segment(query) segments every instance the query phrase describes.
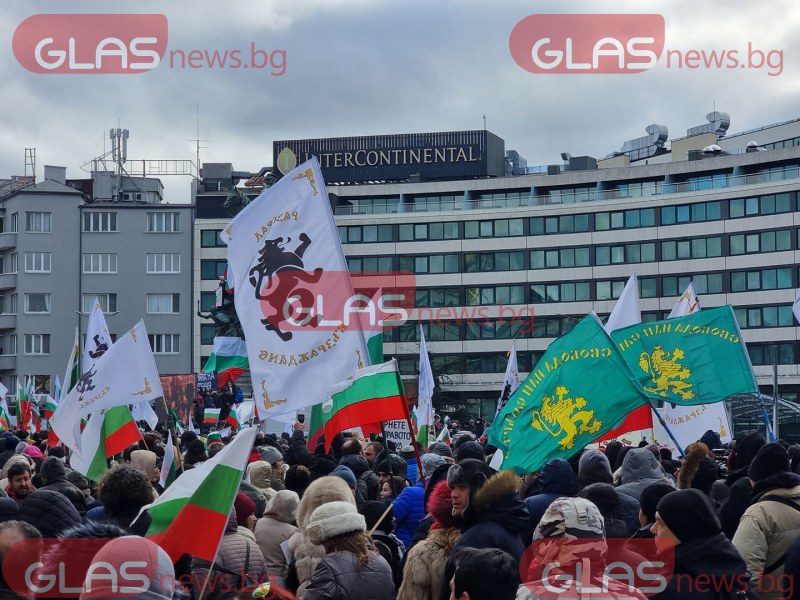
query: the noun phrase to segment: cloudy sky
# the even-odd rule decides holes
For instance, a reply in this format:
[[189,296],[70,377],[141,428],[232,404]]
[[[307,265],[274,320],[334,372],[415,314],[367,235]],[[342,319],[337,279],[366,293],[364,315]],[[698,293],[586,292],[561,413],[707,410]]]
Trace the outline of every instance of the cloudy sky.
[[[204,162],[233,162],[235,169],[255,171],[272,163],[272,140],[483,128],[484,113],[488,129],[506,140],[506,148],[521,151],[531,165],[558,162],[561,151],[601,157],[620,148],[625,140],[645,135],[644,128],[653,122],[668,125],[670,138],[684,136],[687,128],[705,123],[704,116],[714,108],[731,113],[731,133],[800,116],[800,46],[796,34],[800,20],[800,4],[795,0],[713,0],[531,1],[510,0],[3,0],[0,28],[3,50],[0,56],[0,178],[23,173],[25,147],[36,147],[38,176],[44,164],[67,165],[69,178],[82,176],[81,165],[103,153],[109,129],[118,125],[131,130],[128,158],[194,159],[198,104]],[[635,75],[534,75],[523,70],[512,59],[508,44],[511,31],[522,18],[535,13],[581,13],[662,13],[666,20],[666,50],[734,50],[746,55],[748,44],[763,51],[782,50],[782,74],[769,76],[776,69],[667,69],[664,55],[654,69]],[[162,13],[169,19],[168,57],[158,68],[140,75],[41,75],[26,71],[12,54],[12,35],[23,20],[38,13]],[[249,56],[251,43],[268,52],[286,51],[285,74],[271,77],[270,70],[170,68],[169,52],[177,50],[239,50]],[[164,177],[169,201],[188,201],[189,182],[185,178]]]

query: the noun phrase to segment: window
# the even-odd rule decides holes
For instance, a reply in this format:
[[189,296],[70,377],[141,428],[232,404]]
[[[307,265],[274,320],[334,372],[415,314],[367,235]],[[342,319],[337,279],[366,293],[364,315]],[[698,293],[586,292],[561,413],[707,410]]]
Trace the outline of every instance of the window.
[[608,213],[599,213],[595,215],[595,230],[600,231],[614,229],[624,229],[647,227],[655,226],[655,209],[651,208],[647,209],[638,209]]
[[587,301],[591,299],[590,283],[586,282],[580,283],[540,284],[535,284],[531,286],[531,302],[549,303],[558,302]]
[[392,225],[370,225],[368,226],[342,226],[338,228],[340,239],[342,243],[365,243],[388,242],[392,241]]
[[83,232],[117,232],[117,213],[108,211],[98,212],[99,211],[83,212],[83,217],[82,228]]
[[[422,328],[424,332],[426,340],[437,341],[456,341],[460,340],[459,329],[459,324],[452,322],[443,322],[441,323],[422,323]],[[401,342],[418,342],[420,339],[419,333],[420,329],[418,322],[412,322],[410,321],[405,323],[397,329],[398,333],[397,340]]]
[[17,314],[17,310],[18,294],[11,294],[10,298],[10,302],[8,306],[4,306],[4,311],[7,310],[4,314],[11,314],[13,315]]
[[412,272],[418,274],[424,274],[455,273],[459,272],[458,255],[453,254],[451,255],[413,256],[401,256],[399,270],[405,272]]
[[662,242],[662,260],[665,261],[698,258],[718,257],[722,255],[721,237],[712,237],[710,238],[697,238],[690,240],[672,240]]
[[695,289],[698,294],[709,294],[722,293],[723,289],[722,282],[723,277],[721,273],[714,273],[710,274],[697,274],[678,277],[672,276],[662,278],[662,297],[678,296],[683,293],[690,282],[693,282]]
[[519,236],[523,235],[523,219],[498,219],[500,220],[478,221],[468,221],[464,223],[465,232],[464,237],[468,239],[483,237],[506,237]]
[[777,269],[768,269],[751,271],[735,272],[731,273],[731,292],[741,292],[757,290],[788,289],[792,287],[792,272],[791,268],[779,268]]
[[466,306],[491,305],[498,305],[502,304],[507,305],[524,304],[524,288],[521,284],[511,286],[481,287],[470,287],[466,288]]
[[590,232],[589,214],[582,215],[566,215],[559,217],[534,217],[530,219],[530,235],[534,235],[582,232]]
[[92,309],[94,298],[97,297],[103,312],[106,313],[116,312],[117,308],[117,294],[110,294],[106,293],[92,294],[83,294],[82,303],[83,313],[90,313]]
[[[618,299],[624,289],[627,280],[620,280],[616,281],[595,281],[596,295],[596,300],[613,300]],[[648,298],[657,297],[657,282],[656,278],[638,278],[639,292],[640,298]]]
[[796,354],[794,343],[783,343],[763,344],[749,343],[747,347],[753,365],[770,365],[777,364],[781,365],[796,364],[795,358]]
[[50,300],[52,296],[48,293],[24,293],[25,307],[25,313],[34,313],[45,314],[50,313],[51,305]]
[[590,265],[590,253],[589,248],[562,248],[564,249],[542,250],[534,250],[530,252],[531,269],[578,267]]
[[[416,307],[429,307],[433,308],[442,307],[455,307],[460,305],[460,299],[459,288],[422,288],[416,290],[414,301]],[[431,319],[434,320],[434,315],[431,315]],[[424,320],[421,316],[419,320]]]
[[404,224],[399,225],[399,241],[428,240],[459,239],[459,224],[454,222],[449,223],[426,223]]
[[730,255],[736,255],[755,253],[763,253],[790,250],[792,249],[792,233],[790,229],[785,230],[769,231],[759,233],[730,235]]
[[689,205],[661,207],[661,225],[669,225],[692,222],[702,222],[718,220],[722,219],[721,212],[721,203],[718,201]]
[[532,330],[529,332],[532,338],[559,337],[570,332],[575,325],[582,319],[578,317],[562,316],[564,317],[539,317],[534,320]]
[[51,253],[47,252],[26,252],[24,256],[26,273],[51,273]]
[[9,273],[18,273],[18,253],[12,253],[11,255],[10,268]]
[[18,213],[14,212],[16,213],[12,213],[11,218],[11,227],[10,232],[14,232],[14,233],[18,232]]
[[8,347],[3,347],[3,354],[8,355],[17,355],[17,334],[13,334],[9,336],[9,340]]
[[227,247],[225,243],[220,238],[220,234],[221,230],[213,230],[205,229],[201,231],[201,247],[206,248],[214,248]]
[[464,255],[464,272],[510,271],[512,270],[524,270],[524,256],[523,252],[498,252],[494,253],[468,254]]
[[162,253],[158,254],[146,254],[147,266],[147,274],[175,274],[180,273],[180,254],[176,253]]
[[215,260],[201,260],[201,280],[217,280],[224,275],[227,269],[227,260],[223,259]]
[[173,314],[180,312],[179,293],[148,293],[146,296],[148,314]]
[[794,323],[792,307],[788,305],[772,306],[750,308],[735,308],[734,311],[741,328],[766,327],[770,328],[775,327],[793,327]]
[[354,272],[364,272],[368,273],[383,272],[388,272],[392,270],[393,266],[393,256],[381,256],[379,257],[351,257],[347,259],[348,267],[349,271]]
[[51,232],[51,212],[26,212],[26,232],[38,232],[47,233]]
[[152,334],[148,336],[154,354],[178,354],[180,350],[179,345],[179,334]]
[[147,212],[147,232],[180,232],[180,213],[174,212]]
[[729,208],[730,218],[737,218],[760,215],[776,214],[790,212],[793,210],[794,198],[792,193],[786,193],[776,194],[747,198],[731,199],[729,203]]
[[216,304],[216,299],[215,292],[211,291],[207,292],[200,292],[200,311],[207,312],[215,308]]
[[50,351],[50,334],[24,334],[24,354],[29,355],[49,355]]
[[599,246],[595,248],[595,264],[599,265],[652,262],[655,261],[655,243],[632,244],[612,246]]
[[[213,345],[216,329],[215,325],[211,324],[201,324],[200,329],[201,345]],[[204,362],[201,364],[205,364]]]
[[111,253],[87,253],[83,255],[83,273],[117,273],[117,254]]
[[487,339],[509,339],[524,336],[529,330],[529,326],[522,320],[513,319],[506,321],[505,319],[496,321],[469,321],[466,325],[466,339],[470,340]]

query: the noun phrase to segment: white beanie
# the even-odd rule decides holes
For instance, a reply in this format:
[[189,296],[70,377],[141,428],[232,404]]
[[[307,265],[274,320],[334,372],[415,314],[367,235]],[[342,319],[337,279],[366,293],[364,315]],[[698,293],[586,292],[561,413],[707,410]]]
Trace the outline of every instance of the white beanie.
[[306,528],[306,532],[312,544],[319,545],[331,538],[347,533],[366,530],[366,523],[364,518],[350,502],[334,501],[322,505],[315,509],[311,515],[309,523]]

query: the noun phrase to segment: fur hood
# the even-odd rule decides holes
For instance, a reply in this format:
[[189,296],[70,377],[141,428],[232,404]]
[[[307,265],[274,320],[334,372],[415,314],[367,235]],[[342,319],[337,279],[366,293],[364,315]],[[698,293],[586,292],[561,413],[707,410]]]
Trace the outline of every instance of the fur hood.
[[249,482],[258,489],[270,489],[273,470],[271,465],[267,461],[257,460],[247,466],[247,471]]
[[487,509],[500,500],[508,496],[516,496],[520,481],[519,475],[509,470],[505,470],[499,472],[490,478],[481,488],[477,490],[473,499],[471,502],[476,512],[481,512]]
[[686,457],[678,475],[677,484],[677,490],[689,489],[692,487],[692,482],[696,475],[704,458],[708,456],[709,450],[705,443],[697,442],[686,447]]
[[297,525],[304,532],[315,509],[323,504],[334,501],[343,501],[348,502],[355,506],[355,499],[352,491],[344,480],[338,477],[332,476],[324,476],[312,482],[306,490],[299,505],[297,512]]

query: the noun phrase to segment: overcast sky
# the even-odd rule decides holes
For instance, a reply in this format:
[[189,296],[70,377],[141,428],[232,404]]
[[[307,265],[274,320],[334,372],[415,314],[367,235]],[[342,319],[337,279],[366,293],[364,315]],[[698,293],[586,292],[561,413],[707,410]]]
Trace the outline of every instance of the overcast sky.
[[[529,165],[560,162],[560,152],[601,157],[620,148],[625,140],[645,135],[644,128],[653,122],[668,126],[670,138],[684,136],[688,127],[700,125],[713,107],[731,113],[731,133],[800,116],[800,44],[796,34],[800,21],[798,0],[708,0],[539,1],[490,0],[3,0],[0,29],[4,50],[0,58],[0,178],[23,173],[25,147],[36,147],[38,177],[44,164],[67,165],[69,177],[82,177],[81,165],[104,152],[109,129],[119,124],[130,131],[128,158],[195,159],[196,106],[199,105],[203,162],[232,162],[236,169],[253,171],[272,164],[272,140],[373,134],[481,129],[485,113],[487,127],[528,158]],[[158,68],[141,75],[41,75],[28,72],[14,59],[10,41],[17,26],[30,15],[53,12],[164,13],[169,19],[169,50],[241,50],[248,56],[251,42],[262,50],[287,52],[284,75],[271,77],[268,70],[183,70],[169,67],[169,56]],[[749,43],[761,50],[783,50],[783,74],[769,77],[767,69],[666,69],[664,55],[653,70],[635,75],[533,75],[513,62],[508,46],[510,32],[521,19],[533,13],[581,12],[661,12],[667,21],[666,50],[735,50],[744,55]],[[189,183],[185,178],[163,177],[169,201],[189,200]]]

